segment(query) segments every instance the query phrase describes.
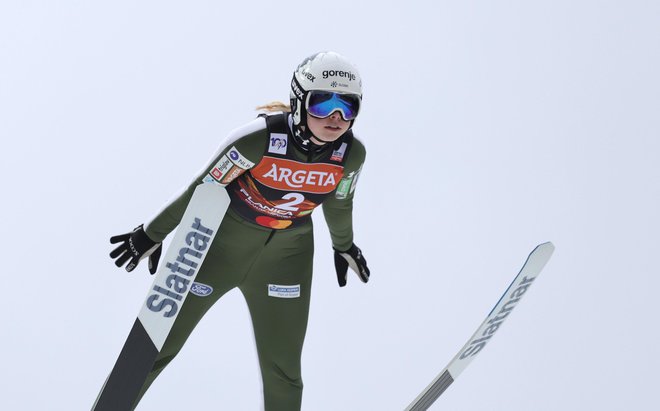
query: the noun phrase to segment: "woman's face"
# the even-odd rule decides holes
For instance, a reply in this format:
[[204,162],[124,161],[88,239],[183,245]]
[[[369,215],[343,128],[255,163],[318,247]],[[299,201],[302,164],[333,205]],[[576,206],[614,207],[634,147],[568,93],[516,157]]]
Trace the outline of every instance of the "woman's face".
[[351,122],[343,120],[343,119],[338,111],[325,118],[317,118],[307,114],[307,124],[313,136],[311,139],[315,144],[321,145],[327,142],[332,142],[336,140],[348,130]]

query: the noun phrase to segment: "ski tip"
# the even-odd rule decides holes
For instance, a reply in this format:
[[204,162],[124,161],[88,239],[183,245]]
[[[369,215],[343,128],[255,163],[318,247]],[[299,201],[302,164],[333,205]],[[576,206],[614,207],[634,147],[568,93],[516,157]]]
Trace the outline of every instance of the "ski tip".
[[555,249],[555,245],[549,241],[544,243],[540,244],[534,249],[530,255],[530,257],[535,256],[535,258],[541,258],[546,261],[550,259]]
[[542,248],[547,248],[553,250],[554,250],[555,246],[554,245],[551,241],[547,241],[547,242],[542,243],[537,246],[537,248],[544,247]]

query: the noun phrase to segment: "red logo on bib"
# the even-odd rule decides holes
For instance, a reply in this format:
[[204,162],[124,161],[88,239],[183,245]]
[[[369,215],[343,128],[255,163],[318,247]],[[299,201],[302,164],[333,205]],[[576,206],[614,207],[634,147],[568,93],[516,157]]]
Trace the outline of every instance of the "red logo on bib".
[[249,171],[253,177],[263,185],[280,190],[305,192],[321,194],[328,193],[334,190],[343,175],[343,167],[337,165],[322,163],[303,163],[285,159],[276,158],[265,156],[259,164]]

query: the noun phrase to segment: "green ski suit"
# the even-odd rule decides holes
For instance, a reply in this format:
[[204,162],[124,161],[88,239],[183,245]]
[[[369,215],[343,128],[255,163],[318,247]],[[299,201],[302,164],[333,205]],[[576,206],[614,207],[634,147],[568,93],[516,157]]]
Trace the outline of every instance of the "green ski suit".
[[275,114],[258,118],[230,134],[205,168],[185,190],[145,225],[145,231],[152,240],[160,242],[177,226],[196,186],[203,183],[225,184],[231,198],[231,203],[214,241],[153,368],[142,388],[135,407],[150,385],[169,362],[175,357],[198,322],[217,300],[229,290],[238,287],[246,299],[253,325],[262,377],[265,411],[291,411],[300,409],[302,397],[301,354],[308,319],[314,250],[311,215],[312,209],[321,203],[334,247],[339,250],[347,250],[353,242],[352,219],[352,204],[354,189],[366,154],[363,144],[348,131],[339,140],[316,151],[304,150],[294,141],[288,114]]

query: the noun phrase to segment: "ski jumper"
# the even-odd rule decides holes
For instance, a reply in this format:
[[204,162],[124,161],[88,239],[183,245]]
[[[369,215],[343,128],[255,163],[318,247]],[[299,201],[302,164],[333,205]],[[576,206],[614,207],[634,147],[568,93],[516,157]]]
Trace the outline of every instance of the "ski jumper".
[[265,411],[291,411],[300,409],[302,398],[301,356],[308,318],[314,251],[311,212],[321,203],[334,248],[345,251],[353,244],[352,205],[354,191],[366,154],[363,144],[349,131],[333,143],[329,143],[315,151],[301,149],[293,139],[289,114],[283,113],[260,117],[231,133],[208,164],[189,186],[145,225],[145,231],[152,240],[160,242],[177,226],[197,184],[224,184],[232,200],[229,208],[170,333],[141,391],[134,408],[157,376],[181,349],[189,335],[203,316],[220,297],[233,288],[238,288],[244,296],[252,319],[263,383]]

